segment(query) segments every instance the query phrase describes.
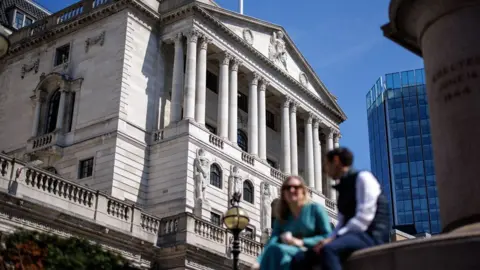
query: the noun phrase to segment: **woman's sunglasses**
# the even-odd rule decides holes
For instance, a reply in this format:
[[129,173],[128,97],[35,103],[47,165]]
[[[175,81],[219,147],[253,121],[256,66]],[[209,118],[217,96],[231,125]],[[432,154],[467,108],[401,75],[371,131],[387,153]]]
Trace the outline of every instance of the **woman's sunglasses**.
[[293,190],[296,191],[303,188],[301,185],[284,185],[282,189],[283,191],[295,189]]

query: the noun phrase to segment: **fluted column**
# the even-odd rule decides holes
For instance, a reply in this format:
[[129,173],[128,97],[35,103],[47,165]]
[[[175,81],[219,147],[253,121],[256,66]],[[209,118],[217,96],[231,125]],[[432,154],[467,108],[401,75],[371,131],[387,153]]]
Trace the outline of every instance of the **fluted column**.
[[220,61],[219,83],[218,106],[217,119],[218,135],[222,138],[228,139],[229,112],[228,108],[229,102],[229,69],[229,64],[231,59],[231,55],[225,52]]
[[336,133],[336,134],[334,138],[334,146],[335,148],[339,148],[340,146],[339,141],[341,137],[341,134],[340,133]]
[[248,137],[248,147],[250,154],[254,155],[258,155],[258,104],[257,100],[258,94],[257,88],[259,79],[259,75],[254,72],[251,79],[249,92],[249,96],[248,129],[249,136]]
[[297,105],[295,101],[291,103],[290,112],[290,141],[291,159],[290,164],[291,162],[291,171],[292,175],[298,175],[298,151],[297,130],[297,117],[296,113],[297,109]]
[[261,82],[258,98],[258,111],[259,109],[258,116],[259,114],[258,123],[259,127],[258,131],[259,137],[259,158],[263,160],[267,160],[266,129],[266,89],[269,84],[269,82],[263,79]]
[[170,111],[170,122],[177,122],[181,120],[182,102],[182,94],[184,82],[183,78],[184,76],[184,58],[183,37],[183,33],[178,33],[175,38],[175,47],[173,68],[172,83],[172,89]]
[[320,121],[319,119],[315,119],[313,125],[313,141],[314,163],[315,184],[315,188],[321,195],[322,193],[322,162],[321,145],[319,135],[319,131]]
[[[331,128],[329,128],[326,135],[327,135],[327,151],[333,150],[334,148],[334,139],[333,141],[334,135],[334,130]],[[331,186],[335,184],[335,180],[334,180],[329,177],[328,176],[327,180],[329,184],[328,187],[330,200],[331,199],[335,201],[336,201],[336,191]]]
[[310,187],[314,187],[315,180],[314,179],[315,175],[314,168],[314,164],[313,133],[312,126],[313,116],[310,113],[305,120],[305,170],[304,168],[305,173],[305,177],[307,182]]
[[184,110],[183,119],[195,119],[195,106],[196,78],[197,56],[197,43],[199,32],[195,30],[193,30],[187,33],[187,45],[186,68],[185,79],[184,102]]
[[287,97],[284,102],[282,108],[282,126],[281,130],[282,146],[282,166],[284,174],[291,174],[291,154],[290,133],[290,129],[289,110],[291,99]]
[[229,91],[230,89],[229,96],[229,118],[228,122],[229,128],[229,140],[235,144],[233,145],[237,145],[237,136],[238,122],[237,118],[238,114],[238,70],[240,63],[238,59],[232,59],[230,67],[230,80]]
[[65,111],[66,99],[66,91],[63,89],[59,91],[61,91],[61,92],[58,110],[56,125],[56,130],[61,130],[63,127],[63,123]]
[[206,100],[206,84],[207,62],[207,52],[208,44],[212,41],[206,37],[202,37],[200,41],[200,45],[198,51],[197,67],[196,84],[196,93],[195,118],[196,122],[202,125],[205,125]]
[[33,121],[32,132],[32,137],[36,137],[38,135],[38,131],[40,118],[41,108],[43,100],[42,96],[41,98],[41,93],[38,93],[36,98],[35,107],[34,117]]

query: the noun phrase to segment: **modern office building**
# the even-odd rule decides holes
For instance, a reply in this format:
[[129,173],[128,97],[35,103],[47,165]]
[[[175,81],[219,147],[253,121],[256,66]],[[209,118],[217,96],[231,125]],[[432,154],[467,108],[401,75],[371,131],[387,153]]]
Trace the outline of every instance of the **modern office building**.
[[372,171],[378,178],[391,204],[392,210],[392,224],[396,227],[403,227],[414,224],[417,233],[439,233],[441,229],[433,159],[425,81],[423,69],[388,74],[378,79],[366,96],[371,164]]

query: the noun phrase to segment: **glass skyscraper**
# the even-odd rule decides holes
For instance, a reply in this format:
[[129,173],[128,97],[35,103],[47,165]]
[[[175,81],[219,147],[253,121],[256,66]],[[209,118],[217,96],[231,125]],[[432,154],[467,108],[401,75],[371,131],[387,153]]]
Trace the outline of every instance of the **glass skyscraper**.
[[427,99],[424,72],[423,68],[403,72],[387,74],[379,78],[366,96],[367,106],[371,169],[381,183],[384,192],[388,198],[391,206],[391,218],[393,226],[414,225],[418,233],[439,233],[441,229],[440,223],[438,199],[434,168]]

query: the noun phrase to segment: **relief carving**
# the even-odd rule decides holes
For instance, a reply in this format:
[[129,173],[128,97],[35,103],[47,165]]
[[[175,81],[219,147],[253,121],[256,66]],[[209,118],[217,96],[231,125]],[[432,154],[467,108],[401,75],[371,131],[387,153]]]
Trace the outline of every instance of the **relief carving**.
[[21,78],[24,79],[26,73],[33,71],[34,71],[35,74],[38,73],[40,60],[39,58],[30,64],[29,65],[25,64],[22,67],[21,74]]
[[308,83],[309,83],[307,75],[303,72],[301,72],[299,76],[299,81],[301,84],[301,85],[306,87],[307,85],[308,87]]
[[242,182],[242,178],[241,178],[239,170],[237,166],[232,165],[230,170],[229,185],[229,198],[236,192],[240,192],[241,194]]
[[246,42],[251,45],[252,45],[254,41],[254,37],[252,31],[249,29],[244,29],[243,32],[243,37]]
[[209,177],[209,161],[205,155],[204,149],[199,148],[197,151],[197,156],[194,162],[194,169],[195,191],[195,202],[199,201],[204,202],[206,201],[205,196],[205,190],[208,183]]
[[270,190],[270,186],[267,182],[263,182],[261,192],[262,199],[261,218],[261,222],[262,232],[264,233],[268,233],[268,229],[272,228],[271,227],[271,201],[272,195]]
[[284,36],[283,32],[279,31],[278,32],[274,32],[271,38],[269,48],[269,59],[276,63],[280,63],[284,67],[286,71],[288,71],[287,64],[287,54],[286,47],[284,39],[283,41]]
[[85,52],[88,53],[90,47],[94,45],[98,44],[101,46],[105,45],[104,44],[105,36],[105,31],[102,32],[102,33],[95,37],[89,38],[85,41]]

